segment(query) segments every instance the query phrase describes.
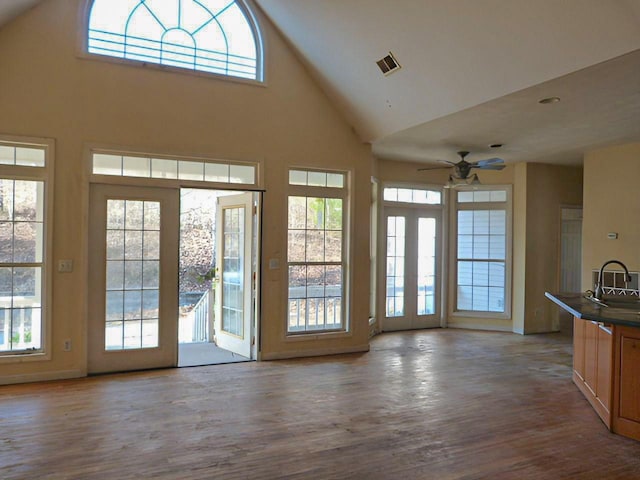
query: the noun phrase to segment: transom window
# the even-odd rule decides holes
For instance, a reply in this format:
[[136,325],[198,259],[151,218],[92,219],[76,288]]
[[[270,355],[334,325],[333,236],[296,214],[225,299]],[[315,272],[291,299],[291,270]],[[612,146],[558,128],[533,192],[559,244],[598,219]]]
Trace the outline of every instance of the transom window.
[[235,77],[257,80],[262,80],[260,53],[257,30],[245,5],[239,1],[219,0],[94,0],[90,12],[87,47],[90,53]]
[[435,190],[412,188],[407,188],[385,187],[383,194],[384,201],[391,202],[411,203],[415,204],[438,205],[442,204],[442,192]]
[[509,188],[488,187],[484,190],[464,191],[456,191],[456,224],[457,228],[456,243],[457,257],[456,286],[456,311],[491,312],[508,315],[508,277],[509,269],[508,240],[510,233],[510,219]]
[[347,279],[346,228],[347,194],[346,175],[341,173],[295,170],[291,170],[288,203],[288,241],[287,254],[288,276],[288,317],[287,330],[289,334],[325,331],[338,331],[346,329],[345,288]]
[[156,158],[142,155],[103,153],[94,152],[91,157],[92,163],[92,174],[103,175],[171,180],[182,180],[202,182],[210,182],[236,184],[255,185],[257,181],[257,168],[255,164],[235,164],[221,160],[217,161],[211,160],[180,160],[168,158]]

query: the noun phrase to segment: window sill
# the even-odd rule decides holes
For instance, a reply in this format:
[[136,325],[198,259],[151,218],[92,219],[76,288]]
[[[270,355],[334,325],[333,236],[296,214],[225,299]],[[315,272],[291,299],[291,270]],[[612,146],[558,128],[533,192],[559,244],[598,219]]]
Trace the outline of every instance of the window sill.
[[453,317],[462,318],[469,318],[492,319],[510,321],[511,317],[510,313],[491,312],[477,311],[454,311],[449,313],[449,316]]
[[314,341],[330,339],[339,338],[350,337],[352,336],[351,332],[347,331],[334,331],[330,332],[313,332],[305,333],[287,334],[284,341],[289,342]]
[[13,363],[20,363],[38,361],[47,361],[51,359],[50,354],[44,352],[30,353],[7,353],[0,355],[0,364]]

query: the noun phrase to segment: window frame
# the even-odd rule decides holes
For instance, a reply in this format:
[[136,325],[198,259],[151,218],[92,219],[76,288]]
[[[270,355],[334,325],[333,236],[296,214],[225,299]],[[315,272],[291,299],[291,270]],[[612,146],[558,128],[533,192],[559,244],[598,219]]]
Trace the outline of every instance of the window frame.
[[254,5],[253,0],[234,0],[243,13],[252,32],[256,45],[256,78],[254,79],[222,74],[155,63],[94,53],[89,53],[89,30],[91,10],[95,0],[84,0],[79,11],[79,26],[76,44],[76,56],[81,59],[112,63],[127,66],[196,76],[240,83],[248,85],[267,87],[266,72],[264,59],[266,58],[266,36],[261,33],[262,29],[256,13],[257,9]]
[[[283,273],[285,287],[283,294],[283,299],[285,307],[284,330],[284,340],[289,341],[296,341],[348,335],[352,335],[350,294],[352,285],[351,267],[353,260],[351,256],[350,240],[352,236],[351,213],[352,204],[351,195],[351,179],[352,175],[351,171],[326,168],[315,168],[291,166],[286,169],[286,181],[287,189],[285,197],[284,236],[285,267]],[[290,197],[321,198],[342,198],[342,257],[341,261],[342,269],[341,322],[342,326],[338,329],[322,329],[297,331],[289,332],[289,265],[303,265],[326,264],[319,262],[289,262],[288,236],[289,228],[288,213]],[[342,174],[344,179],[343,187],[327,187],[291,184],[289,180],[289,171],[299,171]]]
[[36,262],[42,264],[41,287],[41,347],[36,350],[28,350],[6,351],[0,352],[0,364],[30,361],[43,361],[50,360],[52,356],[52,310],[53,256],[53,220],[54,204],[53,200],[54,184],[55,141],[49,138],[18,136],[0,134],[0,144],[15,147],[33,147],[42,148],[45,153],[45,161],[44,166],[40,167],[8,165],[0,165],[0,178],[15,180],[36,181],[43,182],[43,241],[42,262]]
[[[512,247],[513,229],[513,198],[511,185],[483,185],[481,186],[461,186],[451,189],[451,239],[450,248],[451,294],[451,303],[449,309],[449,314],[454,317],[479,318],[510,320],[512,316],[512,283],[513,261]],[[505,259],[504,312],[469,310],[458,310],[458,303],[458,214],[460,210],[464,211],[483,210],[505,210]],[[506,195],[506,202],[458,202],[458,193],[466,191],[504,191]]]

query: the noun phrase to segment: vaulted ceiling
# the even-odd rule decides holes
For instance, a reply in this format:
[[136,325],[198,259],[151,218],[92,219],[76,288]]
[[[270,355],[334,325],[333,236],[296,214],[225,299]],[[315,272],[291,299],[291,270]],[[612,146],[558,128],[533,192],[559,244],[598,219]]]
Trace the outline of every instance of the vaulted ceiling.
[[[456,150],[471,150],[477,158],[499,155],[508,162],[531,161],[571,164],[580,163],[583,153],[595,147],[640,140],[640,0],[393,0],[254,0],[281,32],[364,141],[371,144],[377,157],[421,161],[456,160]],[[35,0],[1,0],[0,5],[0,25],[39,1]],[[387,76],[382,74],[375,63],[392,51],[402,68]],[[538,99],[558,96],[561,102],[540,105]],[[489,144],[504,143],[499,152],[490,151]]]

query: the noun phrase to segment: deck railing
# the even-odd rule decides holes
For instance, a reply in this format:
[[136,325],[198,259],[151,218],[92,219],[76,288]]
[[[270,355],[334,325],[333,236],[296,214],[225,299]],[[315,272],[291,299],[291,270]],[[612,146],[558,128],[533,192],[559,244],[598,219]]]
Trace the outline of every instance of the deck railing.
[[180,329],[179,339],[180,343],[186,343],[205,342],[209,341],[209,324],[212,301],[211,290],[206,290],[189,313],[180,319]]

